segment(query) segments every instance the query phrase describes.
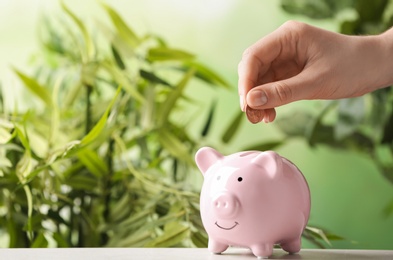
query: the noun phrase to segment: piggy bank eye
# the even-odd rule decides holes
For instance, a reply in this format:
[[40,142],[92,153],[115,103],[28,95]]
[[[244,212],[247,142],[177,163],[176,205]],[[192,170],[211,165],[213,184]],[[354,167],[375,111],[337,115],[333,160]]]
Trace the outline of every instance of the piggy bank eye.
[[242,177],[238,177],[238,182],[240,182],[244,179]]
[[218,182],[221,178],[221,176],[217,176],[217,180]]

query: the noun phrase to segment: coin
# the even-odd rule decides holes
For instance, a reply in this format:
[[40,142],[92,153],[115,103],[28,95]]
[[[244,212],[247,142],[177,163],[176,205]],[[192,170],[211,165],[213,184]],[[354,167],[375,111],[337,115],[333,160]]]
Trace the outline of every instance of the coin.
[[245,110],[247,117],[248,121],[254,124],[258,123],[262,121],[264,117],[264,110],[260,109],[262,110],[253,109],[247,105]]

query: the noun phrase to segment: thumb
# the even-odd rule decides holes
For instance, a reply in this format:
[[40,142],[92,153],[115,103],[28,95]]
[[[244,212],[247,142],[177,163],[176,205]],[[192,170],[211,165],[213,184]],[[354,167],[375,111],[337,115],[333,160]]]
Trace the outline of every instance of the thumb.
[[247,104],[251,107],[257,109],[265,109],[277,107],[299,100],[305,99],[309,99],[311,95],[313,87],[312,80],[305,78],[302,73],[287,79],[279,81],[271,82],[252,88],[247,94]]

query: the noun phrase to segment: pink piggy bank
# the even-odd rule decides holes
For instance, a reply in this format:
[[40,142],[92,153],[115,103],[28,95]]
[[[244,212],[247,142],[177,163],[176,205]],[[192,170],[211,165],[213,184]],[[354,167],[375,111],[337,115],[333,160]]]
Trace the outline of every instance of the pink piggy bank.
[[228,156],[224,156],[212,148],[203,147],[196,154],[195,159],[198,167],[204,176],[204,180],[200,200],[200,210],[203,224],[209,236],[208,250],[214,253],[221,253],[231,246],[249,247],[257,258],[266,258],[272,255],[274,245],[279,244],[286,251],[290,253],[299,252],[301,247],[301,235],[308,221],[310,210],[310,192],[305,178],[296,166],[276,153],[271,151],[262,152],[254,151],[239,152]]

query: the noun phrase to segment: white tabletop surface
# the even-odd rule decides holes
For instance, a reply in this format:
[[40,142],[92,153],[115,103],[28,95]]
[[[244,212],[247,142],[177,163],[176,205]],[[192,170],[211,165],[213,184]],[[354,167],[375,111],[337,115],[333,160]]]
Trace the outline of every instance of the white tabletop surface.
[[[185,248],[58,248],[60,249],[53,248],[51,249],[0,249],[0,260],[28,260],[32,259],[45,260],[60,260],[65,259],[80,260],[78,259],[89,260],[91,259],[96,260],[107,259],[120,260],[124,259],[137,260],[181,260],[201,260],[205,259],[212,260],[225,260],[229,259],[244,260],[257,259],[250,250],[237,248],[231,248],[220,255],[211,254],[207,249]],[[345,259],[350,260],[373,259],[393,259],[393,250],[329,250],[303,249],[300,253],[291,255],[279,249],[275,249],[273,254],[269,259]]]

